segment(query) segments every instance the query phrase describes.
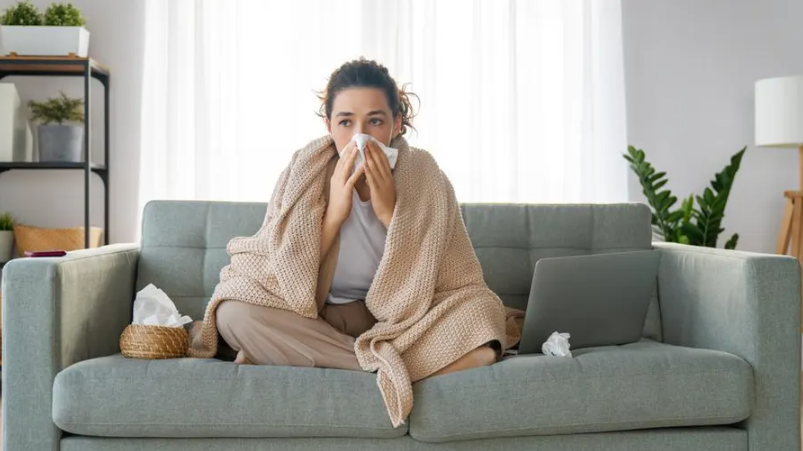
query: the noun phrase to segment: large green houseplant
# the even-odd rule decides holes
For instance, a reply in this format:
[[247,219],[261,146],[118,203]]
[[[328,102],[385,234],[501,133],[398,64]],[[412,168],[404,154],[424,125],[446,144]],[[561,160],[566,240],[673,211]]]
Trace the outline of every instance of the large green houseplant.
[[[727,202],[746,147],[742,149],[731,157],[730,162],[723,170],[715,175],[710,187],[706,187],[702,195],[692,195],[682,200],[679,208],[674,208],[678,200],[669,189],[662,189],[668,181],[665,172],[656,172],[655,168],[647,161],[643,150],[629,146],[624,158],[630,163],[631,168],[638,178],[647,201],[652,210],[652,223],[656,235],[664,241],[707,247],[716,247],[719,236],[724,230],[721,225],[724,218]],[[733,234],[724,244],[724,249],[735,249],[739,238],[739,234]]]

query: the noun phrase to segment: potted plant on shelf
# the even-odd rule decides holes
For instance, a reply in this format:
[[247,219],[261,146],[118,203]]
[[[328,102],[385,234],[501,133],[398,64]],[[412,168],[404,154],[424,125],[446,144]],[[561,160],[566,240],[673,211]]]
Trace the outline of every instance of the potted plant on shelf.
[[8,261],[12,258],[12,253],[14,241],[14,220],[10,213],[5,213],[0,214],[0,263],[4,263]]
[[12,54],[30,56],[69,56],[88,57],[89,33],[85,27],[86,21],[79,9],[69,3],[53,3],[45,10],[44,14],[28,0],[18,2],[5,10],[0,17],[0,42],[2,42],[2,55]]
[[82,162],[82,146],[84,127],[76,124],[84,124],[83,99],[71,98],[62,92],[59,97],[50,98],[44,102],[29,101],[32,113],[32,120],[40,122],[37,133],[38,139],[39,161],[48,162]]

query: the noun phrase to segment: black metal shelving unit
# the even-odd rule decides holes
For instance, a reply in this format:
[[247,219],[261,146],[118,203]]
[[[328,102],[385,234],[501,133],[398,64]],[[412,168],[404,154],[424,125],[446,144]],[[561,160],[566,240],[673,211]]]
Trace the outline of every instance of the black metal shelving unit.
[[[84,138],[83,161],[75,163],[61,162],[0,162],[0,174],[12,170],[82,170],[84,174],[84,218],[85,248],[89,248],[91,227],[90,218],[90,182],[92,173],[96,173],[104,184],[104,221],[103,240],[105,244],[109,243],[109,161],[110,88],[110,73],[107,68],[92,58],[69,57],[46,57],[6,56],[0,58],[0,80],[8,76],[64,76],[83,77],[84,85]],[[92,129],[91,112],[92,87],[90,81],[94,78],[103,85],[104,107],[104,134],[103,165],[92,162],[91,133]]]

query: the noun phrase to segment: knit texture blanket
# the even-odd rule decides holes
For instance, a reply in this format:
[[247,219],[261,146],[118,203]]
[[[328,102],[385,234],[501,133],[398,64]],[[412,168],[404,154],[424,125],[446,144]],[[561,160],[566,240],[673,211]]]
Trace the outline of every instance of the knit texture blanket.
[[[377,381],[393,426],[397,427],[405,422],[413,406],[412,384],[447,366],[475,348],[495,340],[505,349],[517,339],[515,326],[506,320],[506,311],[501,301],[487,286],[464,224],[452,185],[428,152],[409,146],[402,136],[390,144],[399,150],[397,164],[393,172],[396,188],[397,203],[387,233],[385,251],[365,301],[368,308],[379,322],[356,339],[355,352],[359,363],[365,371],[377,373]],[[263,224],[253,236],[233,238],[227,247],[232,260],[221,272],[220,281],[207,307],[199,339],[192,343],[189,356],[209,359],[216,354],[218,342],[215,311],[221,300],[234,300],[292,311],[306,318],[318,318],[316,295],[323,256],[319,255],[323,216],[326,210],[329,178],[327,168],[339,158],[333,142],[328,136],[313,141],[295,153],[274,189]]]

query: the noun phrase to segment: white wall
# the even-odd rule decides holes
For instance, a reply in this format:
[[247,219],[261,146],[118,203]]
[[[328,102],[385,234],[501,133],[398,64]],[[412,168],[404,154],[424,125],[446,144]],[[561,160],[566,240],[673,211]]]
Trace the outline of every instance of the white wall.
[[[652,164],[669,173],[669,186],[679,197],[701,191],[739,148],[749,145],[729,203],[722,242],[733,231],[741,234],[739,249],[773,252],[782,208],[782,191],[797,187],[797,153],[792,150],[773,150],[753,147],[753,83],[760,78],[791,74],[803,74],[803,33],[799,33],[799,17],[803,17],[803,2],[786,0],[622,0],[629,143],[645,150]],[[99,0],[74,0],[88,18],[91,36],[90,55],[109,66],[112,72],[111,163],[111,238],[114,243],[134,240],[137,229],[137,181],[138,174],[142,37],[144,12],[143,1]],[[46,227],[82,225],[83,186],[80,173],[19,171],[0,174],[0,210],[10,210],[23,221]],[[72,94],[81,93],[80,79],[57,79],[5,78],[18,84],[24,101],[42,98],[63,89]],[[101,183],[95,177],[93,186],[92,225],[103,225]],[[644,200],[636,179],[631,176],[629,187],[631,200]],[[94,149],[100,151],[103,138],[99,129],[93,140]],[[101,120],[101,103],[93,102],[94,118]],[[0,10],[12,4],[13,0],[0,0]],[[34,4],[44,8],[48,1],[34,0]]]
[[[137,184],[139,157],[140,104],[144,18],[144,2],[115,0],[70,0],[88,18],[87,28],[90,32],[90,56],[109,67],[111,73],[110,164],[111,168],[110,205],[110,242],[129,242],[134,240],[139,226],[137,222]],[[0,174],[0,211],[9,211],[23,222],[42,227],[70,227],[83,225],[83,180],[81,171],[11,171]],[[16,84],[23,102],[30,100],[42,100],[62,89],[69,95],[79,96],[83,94],[82,78],[5,77],[1,83],[12,82]],[[93,154],[102,159],[103,140],[102,85],[93,80],[92,120],[94,121],[92,143]],[[93,226],[103,226],[103,183],[94,175],[92,184],[91,221]],[[0,0],[0,11],[17,2],[10,0]],[[43,0],[33,0],[32,3],[43,9],[51,2]]]
[[[724,167],[733,153],[748,145],[726,212],[725,231],[720,238],[720,248],[733,231],[741,234],[739,249],[773,253],[783,206],[782,191],[798,188],[797,150],[756,148],[753,144],[753,82],[762,78],[803,73],[803,35],[800,31],[800,19],[803,15],[803,2],[793,0],[623,0],[623,27],[629,143],[643,149],[654,166],[668,173],[668,187],[680,197],[701,192],[716,173]],[[631,200],[644,200],[636,178],[631,176],[629,187]]]

